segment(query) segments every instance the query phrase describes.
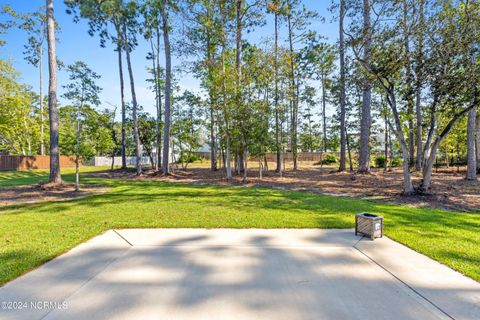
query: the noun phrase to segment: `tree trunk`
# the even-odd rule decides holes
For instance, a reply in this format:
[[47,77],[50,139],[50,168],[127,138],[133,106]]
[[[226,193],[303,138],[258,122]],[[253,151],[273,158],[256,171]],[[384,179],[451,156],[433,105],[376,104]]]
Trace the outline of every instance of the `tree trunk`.
[[222,138],[221,143],[219,143],[220,148],[219,153],[220,151],[219,164],[220,169],[225,169],[225,149],[223,140]]
[[[213,72],[212,63],[213,59],[212,55],[211,28],[207,27],[206,42],[206,54],[208,73],[208,93],[209,97],[210,127],[210,139],[211,167],[211,171],[217,171],[217,149],[215,133],[215,120],[214,116],[215,98],[213,79]],[[209,18],[211,19],[210,8],[207,9]]]
[[[456,142],[456,155],[457,173],[461,172],[460,171],[460,146],[457,140]],[[437,171],[438,173],[438,170]]]
[[[117,107],[115,105],[113,110],[112,115],[110,126],[111,136],[113,142],[116,147],[118,145],[118,141],[116,136],[115,127],[115,120]],[[116,148],[112,148],[111,159],[111,169],[109,170],[113,171],[114,169],[115,161],[115,157],[117,149]]]
[[125,169],[127,168],[126,157],[126,111],[124,95],[124,78],[123,74],[122,51],[122,41],[123,37],[121,34],[120,26],[117,22],[116,26],[117,36],[117,45],[118,63],[119,73],[120,87],[121,109],[121,157],[122,161],[121,168]]
[[[239,106],[243,105],[243,97],[241,84],[242,76],[242,66],[241,62],[242,54],[242,35],[243,31],[242,14],[242,7],[245,0],[237,0],[236,3],[237,4],[236,11],[236,72],[237,70],[236,79],[236,86],[237,102]],[[243,149],[239,151],[238,158],[238,165],[237,167],[239,175],[246,170],[245,161],[244,157],[246,150]],[[243,143],[242,147],[245,147],[245,143]]]
[[435,161],[437,150],[439,143],[438,145],[434,145],[429,156],[425,161],[423,172],[423,176],[422,181],[418,190],[421,193],[425,193],[430,189],[431,183],[431,178],[433,170],[433,166]]
[[477,170],[477,174],[480,174],[480,113],[477,109],[476,129],[476,152]]
[[241,9],[243,4],[243,0],[236,0],[236,62],[235,60],[236,65],[237,75],[236,74],[237,80],[237,89],[238,91],[240,85],[241,65],[241,58],[242,48],[241,44],[242,40],[242,16]]
[[[160,98],[159,91],[159,84],[157,71],[158,71],[156,66],[157,54],[155,48],[153,44],[153,40],[154,39],[150,38],[151,51],[152,55],[152,69],[155,85],[154,83],[155,97],[155,104],[157,113],[156,124],[156,136],[157,156],[157,160],[159,151],[158,147],[159,143],[158,139],[159,135],[159,130],[160,130],[158,113],[159,109],[159,102]],[[158,161],[154,161],[152,156],[153,155],[149,154],[152,164],[152,169],[159,171],[159,163]]]
[[[361,119],[360,138],[359,163],[359,173],[368,173],[370,170],[370,146],[371,114],[371,93],[372,85],[367,75],[364,80],[363,88],[362,111]],[[365,40],[363,58],[367,69],[369,69],[369,65],[371,56],[371,21],[370,15],[371,5],[370,0],[363,0],[363,29]]]
[[350,145],[349,137],[346,126],[345,129],[345,133],[346,145],[348,154],[349,162],[349,166],[350,172],[353,172],[353,162]]
[[177,162],[175,155],[175,142],[172,138],[171,145],[171,156],[172,154],[171,161],[172,164],[171,169],[169,166],[169,174],[175,170],[175,165]]
[[345,83],[346,79],[345,72],[345,52],[344,29],[345,5],[345,0],[340,0],[339,32],[340,34],[339,38],[340,70],[340,84],[339,88],[340,92],[340,160],[339,171],[346,171],[346,102]]
[[[440,145],[443,140],[448,134],[454,126],[465,114],[469,113],[472,108],[476,108],[478,104],[478,101],[473,101],[473,103],[467,108],[456,114],[449,122],[441,133],[437,137],[433,143],[430,152],[428,152],[429,156],[425,158],[424,163],[424,167],[422,181],[418,189],[419,193],[423,193],[429,190],[431,183],[431,176],[436,156],[437,151]],[[427,152],[424,153],[427,154]]]
[[263,176],[263,169],[261,159],[260,157],[258,161],[259,165],[259,179],[262,180]]
[[[477,163],[475,145],[476,123],[477,111],[475,107],[468,111],[467,134],[467,173],[466,178],[467,180],[476,181],[477,179]],[[473,96],[471,104],[474,105],[476,104],[477,83],[476,82],[477,79],[473,73],[469,71],[470,75],[470,88]],[[475,48],[472,42],[471,45],[469,56],[471,64],[471,70],[474,72],[477,59]],[[474,24],[470,22],[470,18],[468,16],[467,21],[471,30],[472,39],[475,39],[477,29]],[[466,10],[468,7],[468,1],[466,4]]]
[[436,131],[436,116],[435,116],[437,109],[437,97],[434,97],[433,101],[430,108],[430,126],[428,132],[426,141],[423,149],[422,164],[422,170],[425,170],[426,166],[426,160],[429,156],[430,154],[432,141]]
[[237,174],[235,175],[239,174],[238,167],[238,155],[235,151],[234,160],[234,174]]
[[415,91],[416,101],[416,123],[417,135],[416,133],[417,145],[416,170],[419,171],[423,168],[423,158],[422,145],[423,141],[422,122],[421,90],[422,92],[423,52],[424,41],[423,34],[424,26],[425,22],[424,15],[424,0],[419,0],[419,32],[417,32],[418,37],[417,44],[417,52],[416,85]]
[[130,46],[128,40],[126,24],[123,24],[123,37],[127,63],[128,70],[130,82],[130,86],[132,98],[132,114],[134,130],[134,138],[136,153],[136,174],[137,176],[141,175],[142,171],[141,162],[141,155],[139,135],[138,128],[138,121],[137,114],[138,108],[133,73],[130,56]]
[[468,114],[467,137],[467,171],[466,180],[477,180],[477,175],[476,177],[477,169],[476,157],[475,146],[475,138],[476,128],[477,112],[476,108],[472,108]]
[[55,44],[55,30],[54,11],[53,0],[46,0],[47,31],[48,45],[49,80],[49,97],[48,101],[49,109],[50,135],[50,171],[49,182],[54,183],[62,183],[60,172],[59,149],[58,115],[57,106],[57,79],[56,75],[57,69],[57,60]]
[[[215,125],[214,116],[214,110],[213,103],[211,100],[210,105],[210,133],[211,163],[211,171],[217,171],[217,150],[214,126]],[[212,96],[210,96],[210,99],[212,99]]]
[[229,135],[227,135],[226,140],[226,151],[225,155],[226,169],[226,176],[227,180],[231,180],[232,179],[231,160],[230,141]]
[[243,4],[243,0],[236,0],[237,5],[236,12],[236,56],[235,60],[236,70],[237,71],[236,76],[236,92],[238,103],[240,103],[241,97],[241,78],[242,70],[241,66],[242,44],[241,46],[242,38],[242,20],[241,15],[242,17],[241,9]]
[[43,94],[43,45],[40,45],[39,50],[39,93],[40,115],[40,122],[41,120],[40,127],[40,153],[43,157],[45,155],[45,151],[44,124],[45,119],[44,118]]
[[160,68],[160,31],[157,25],[156,31],[157,49],[156,47],[157,52],[156,57],[156,64],[157,86],[158,90],[157,113],[156,124],[157,134],[156,138],[157,142],[156,148],[157,152],[157,167],[159,171],[162,166],[162,135],[161,125],[162,113],[162,89],[160,86],[160,75],[161,77]]
[[449,158],[449,149],[448,144],[446,144],[445,149],[445,158],[446,168],[448,169],[450,167]]
[[[243,105],[243,99],[241,83],[242,75],[242,66],[241,62],[242,54],[242,34],[243,30],[242,13],[242,7],[245,0],[236,0],[236,55],[235,59],[236,73],[236,97],[237,103],[239,107]],[[238,163],[237,167],[238,173],[245,172],[246,168],[245,164],[248,159],[244,159],[245,153],[246,155],[246,150],[238,150]],[[242,147],[246,147],[244,143]]]
[[[27,155],[32,155],[31,150],[31,139],[30,135],[27,135],[26,140],[27,138],[26,144],[27,142],[27,148],[28,152]],[[26,122],[26,117],[24,117],[24,126],[25,130],[28,130],[28,126]]]
[[226,150],[225,153],[226,175],[227,180],[231,180],[232,178],[231,162],[230,133],[229,123],[228,116],[228,112],[227,108],[228,108],[226,96],[227,92],[225,78],[226,78],[225,59],[225,41],[222,45],[222,81],[223,99],[223,103],[225,127]]
[[80,150],[81,136],[81,132],[80,115],[81,107],[79,107],[77,111],[77,140],[76,147],[75,168],[75,191],[79,191],[79,166]]
[[388,144],[388,139],[389,135],[388,128],[388,115],[386,111],[385,110],[384,120],[385,124],[384,129],[384,137],[385,141],[384,142],[384,160],[385,158],[384,169],[386,171],[388,171],[388,149],[389,151]]
[[238,160],[238,165],[237,170],[238,168],[238,174],[240,174],[244,172],[245,170],[245,161],[244,156],[245,152],[245,145],[242,145],[242,150],[239,151]]
[[308,127],[309,143],[308,148],[309,152],[314,152],[313,147],[313,137],[312,122],[311,115],[309,111],[308,118]]
[[243,182],[247,182],[248,172],[248,152],[246,146],[246,142],[245,145],[244,150],[242,158],[244,159],[244,163],[243,178]]
[[404,58],[405,62],[406,84],[406,98],[408,118],[408,145],[409,149],[410,161],[409,165],[413,168],[415,160],[414,156],[415,152],[415,139],[414,116],[414,94],[413,87],[412,83],[413,81],[410,57],[410,45],[408,13],[408,5],[407,0],[403,0],[403,21],[404,31],[403,29],[405,57]]
[[156,170],[156,165],[153,157],[153,153],[150,151],[149,153],[148,151],[148,155],[150,160],[152,170]]
[[171,51],[169,35],[168,12],[166,7],[166,3],[162,5],[161,4],[160,8],[162,19],[162,24],[163,36],[165,51],[165,58],[166,66],[165,73],[166,77],[165,88],[165,101],[164,124],[164,136],[163,149],[162,170],[165,175],[169,174],[169,145],[170,141],[171,109]]
[[404,178],[403,181],[404,195],[413,195],[414,191],[413,185],[409,169],[410,169],[410,157],[408,147],[404,135],[402,125],[398,111],[395,97],[394,88],[388,88],[388,102],[391,108],[395,122],[395,128],[392,128],[401,146],[403,158],[403,174]]
[[226,22],[225,3],[220,3],[221,18],[222,22],[222,26],[221,51],[222,75],[222,103],[224,124],[225,146],[224,162],[226,171],[226,178],[228,181],[232,179],[231,160],[230,132],[228,112],[227,96],[226,79],[226,71],[225,58],[226,50],[227,36],[225,30],[226,26]]
[[322,148],[324,152],[327,152],[327,135],[326,114],[326,82],[325,75],[322,74],[321,78],[322,80],[322,119],[323,139]]
[[291,20],[291,16],[288,14],[288,32],[290,56],[291,88],[292,113],[291,118],[291,147],[293,159],[293,171],[298,171],[297,152],[297,134],[298,112],[298,99],[297,95],[298,89],[296,82],[295,69],[295,61],[293,45],[293,33]]
[[[393,148],[392,137],[391,130],[389,130],[388,135],[388,143],[389,153],[388,166],[388,170],[391,171],[393,166],[393,161],[394,157]],[[388,122],[390,121],[387,116],[387,120]]]
[[274,66],[275,88],[274,106],[275,108],[275,136],[276,158],[276,172],[281,173],[282,169],[281,156],[281,151],[279,118],[279,96],[278,79],[279,75],[278,68],[278,13],[279,12],[275,11],[275,15],[274,48]]
[[416,113],[416,157],[415,168],[418,172],[422,169],[423,157],[422,147],[423,143],[422,120],[421,103],[421,96],[420,89],[417,89],[416,96],[416,101],[415,105]]

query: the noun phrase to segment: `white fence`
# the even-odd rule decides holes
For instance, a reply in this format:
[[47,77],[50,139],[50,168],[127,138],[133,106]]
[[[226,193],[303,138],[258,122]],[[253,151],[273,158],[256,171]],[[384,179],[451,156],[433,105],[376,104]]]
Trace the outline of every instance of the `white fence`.
[[[106,166],[111,166],[112,162],[112,157],[94,157],[92,160],[92,165],[97,167]],[[136,164],[136,157],[126,157],[126,164],[128,165],[135,166]],[[145,156],[141,158],[141,164],[144,165],[151,165],[150,158]],[[122,164],[122,158],[120,157],[114,157],[114,166],[121,166]],[[154,161],[156,160],[154,157]]]

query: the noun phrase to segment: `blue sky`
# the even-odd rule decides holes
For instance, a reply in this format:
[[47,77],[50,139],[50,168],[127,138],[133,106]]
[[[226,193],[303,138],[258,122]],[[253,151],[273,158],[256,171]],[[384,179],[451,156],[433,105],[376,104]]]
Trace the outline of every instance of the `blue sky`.
[[[102,104],[100,108],[112,108],[109,104],[120,105],[117,57],[110,44],[105,48],[101,48],[99,44],[99,38],[89,36],[87,32],[88,28],[86,21],[82,20],[78,23],[74,23],[72,17],[65,12],[66,8],[62,1],[55,0],[55,17],[61,28],[61,32],[58,36],[60,41],[57,45],[57,57],[66,64],[81,60],[85,62],[102,77],[97,83],[104,89],[101,95]],[[21,74],[22,82],[30,84],[36,92],[39,86],[38,69],[26,63],[23,57],[24,45],[27,40],[27,36],[24,32],[13,29],[4,37],[7,43],[0,50],[0,58],[11,60],[14,66]],[[145,68],[151,64],[145,58],[149,48],[143,39],[139,37],[139,45],[132,54],[136,90],[138,102],[148,112],[154,115],[154,95],[145,79],[149,77]],[[336,23],[331,23],[332,16],[327,10],[332,0],[304,0],[303,3],[310,9],[315,10],[327,20],[324,24],[319,21],[312,22],[311,28],[327,38],[333,42],[337,40],[338,30]],[[46,2],[42,0],[0,0],[0,6],[8,4],[16,11],[23,13],[35,11]],[[245,35],[246,39],[253,43],[260,43],[267,39],[272,37],[273,29],[273,20],[269,17],[265,26]],[[198,80],[188,74],[183,74],[179,80],[182,90],[187,89],[198,91],[199,87]],[[60,71],[58,75],[59,94],[63,92],[62,86],[67,80],[66,72]],[[44,64],[44,89],[48,84],[48,67]],[[173,64],[178,66],[184,57],[174,57]],[[130,88],[126,86],[126,100],[130,100]],[[285,41],[285,30],[281,31],[281,41]],[[67,102],[60,98],[61,103]]]

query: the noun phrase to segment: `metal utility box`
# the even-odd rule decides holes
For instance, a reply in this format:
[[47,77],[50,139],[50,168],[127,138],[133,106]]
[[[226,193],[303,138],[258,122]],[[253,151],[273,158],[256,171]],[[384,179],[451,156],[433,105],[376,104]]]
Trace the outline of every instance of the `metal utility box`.
[[369,237],[373,240],[376,238],[380,238],[383,237],[383,216],[380,216],[368,213],[360,213],[356,215],[355,231],[355,235],[362,234]]

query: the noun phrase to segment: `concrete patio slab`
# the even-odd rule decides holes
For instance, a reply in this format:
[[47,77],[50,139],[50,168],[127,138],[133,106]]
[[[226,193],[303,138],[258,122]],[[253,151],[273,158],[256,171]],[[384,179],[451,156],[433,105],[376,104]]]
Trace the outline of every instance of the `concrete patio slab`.
[[348,229],[326,230],[314,229],[216,229],[164,229],[160,231],[157,229],[125,229],[116,231],[134,246],[232,246],[258,246],[265,247],[270,246],[274,247],[297,246],[310,247],[329,246],[353,246],[359,241],[360,237],[358,237]]
[[[44,302],[62,303],[66,298],[105,269],[107,265],[114,261],[124,254],[131,248],[115,231],[107,231],[107,232],[88,241],[34,270],[22,276],[0,288],[0,319],[40,319],[50,311],[47,305],[44,309]],[[12,302],[16,304],[11,306],[14,310],[9,310],[5,302]]]
[[455,319],[480,319],[480,284],[477,282],[449,268],[390,239],[386,238],[373,242],[364,238],[355,246],[359,250],[396,277],[434,304],[441,307],[444,312]]
[[[0,288],[0,302],[27,302],[21,310],[0,309],[0,319],[229,319],[427,319],[479,319],[478,300],[480,284],[386,238],[371,242],[355,237],[352,230],[287,229],[283,230],[231,229],[129,229],[107,232]],[[51,302],[38,309],[38,302]]]

